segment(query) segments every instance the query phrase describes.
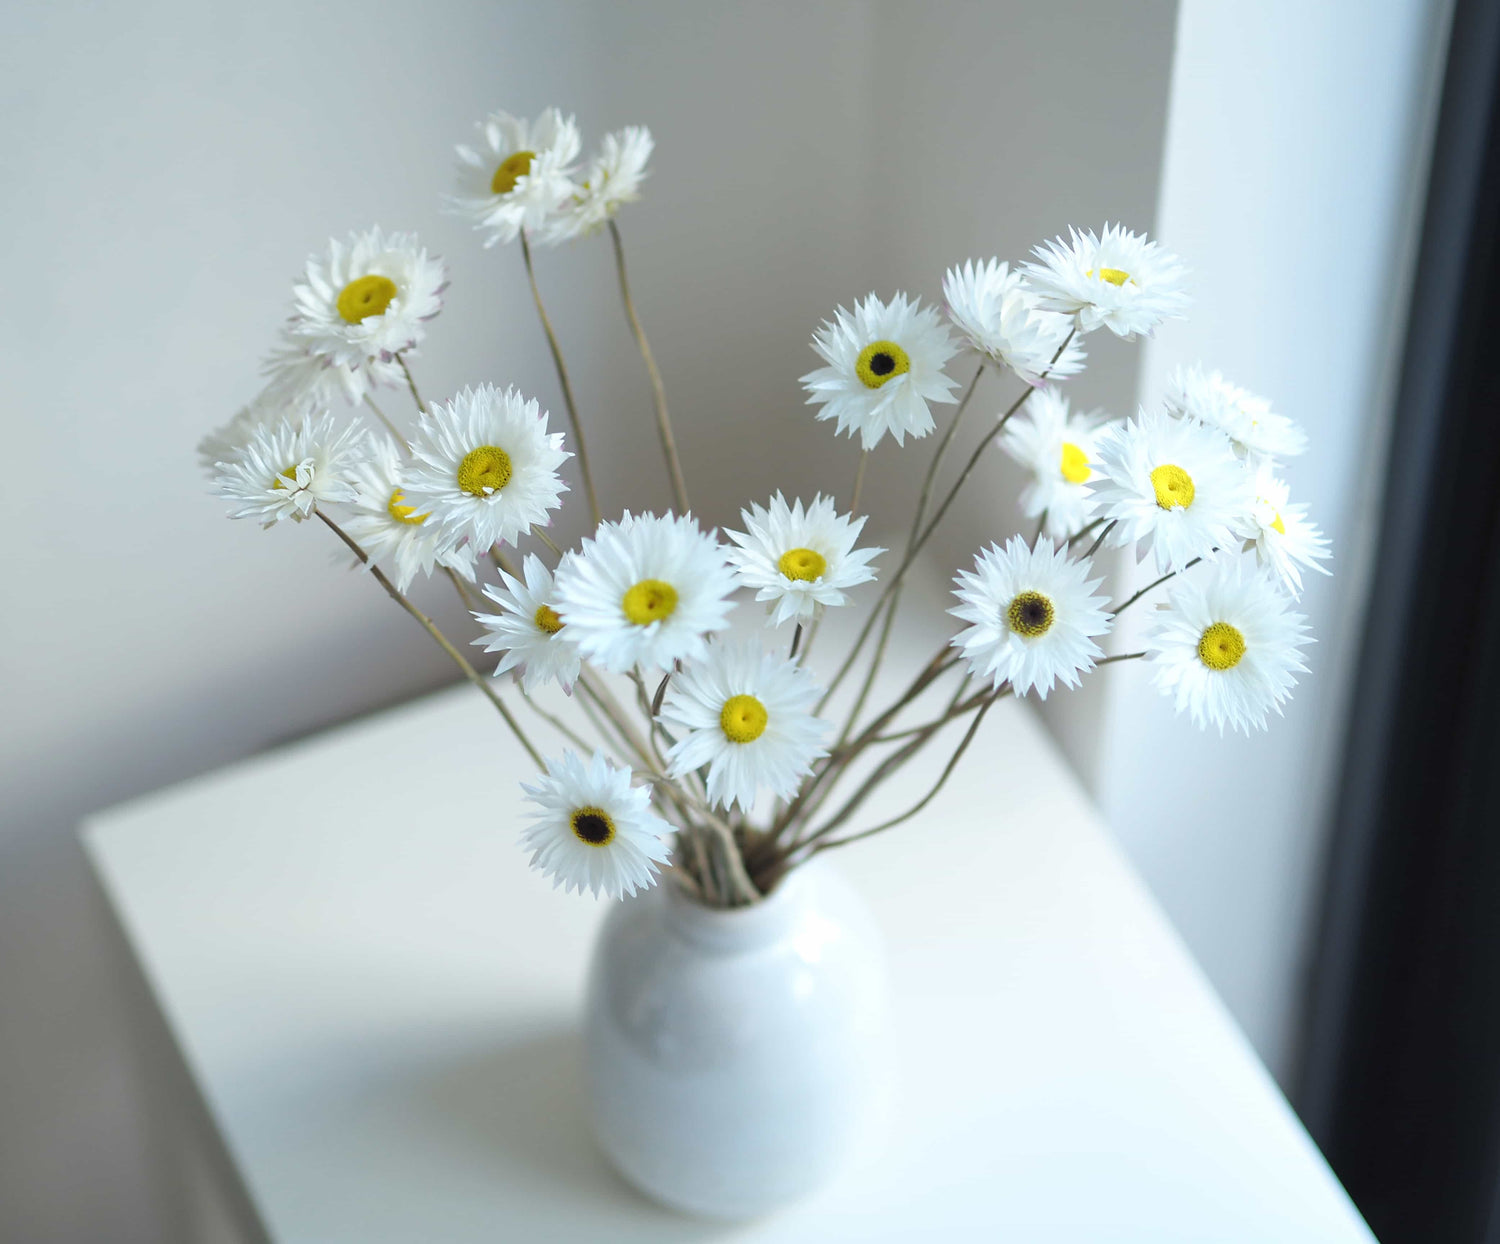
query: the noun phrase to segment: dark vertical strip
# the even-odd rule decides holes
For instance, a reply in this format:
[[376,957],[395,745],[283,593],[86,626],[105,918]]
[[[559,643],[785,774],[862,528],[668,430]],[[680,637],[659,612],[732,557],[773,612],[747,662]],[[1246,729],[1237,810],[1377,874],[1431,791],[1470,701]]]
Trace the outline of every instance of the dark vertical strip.
[[1313,972],[1299,1108],[1341,1179],[1384,1244],[1497,1241],[1495,1212],[1500,1186],[1500,247],[1500,137],[1496,130],[1500,59],[1500,0],[1457,0],[1390,453],[1378,553],[1329,858],[1323,928]]

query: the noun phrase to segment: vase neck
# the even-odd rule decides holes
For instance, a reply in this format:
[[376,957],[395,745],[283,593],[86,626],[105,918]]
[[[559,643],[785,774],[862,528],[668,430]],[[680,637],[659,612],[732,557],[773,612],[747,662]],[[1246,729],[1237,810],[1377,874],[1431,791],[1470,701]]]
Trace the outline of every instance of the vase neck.
[[808,904],[816,882],[816,866],[803,865],[784,876],[772,892],[753,904],[734,908],[710,908],[700,903],[680,887],[673,884],[665,885],[664,917],[668,926],[683,939],[710,950],[728,954],[744,953],[777,942],[793,928]]

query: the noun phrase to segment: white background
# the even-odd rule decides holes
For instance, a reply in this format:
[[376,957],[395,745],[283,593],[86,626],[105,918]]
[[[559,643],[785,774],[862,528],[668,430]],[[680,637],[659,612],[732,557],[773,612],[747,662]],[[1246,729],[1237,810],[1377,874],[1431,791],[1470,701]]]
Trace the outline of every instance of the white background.
[[[0,640],[4,793],[0,853],[0,1228],[19,1239],[153,1239],[149,1186],[134,1156],[136,1105],[94,908],[72,831],[77,815],[446,681],[444,661],[366,579],[336,571],[326,532],[225,523],[194,467],[193,443],[255,391],[255,371],[305,254],[349,227],[413,228],[450,262],[454,285],[416,371],[429,396],[480,380],[515,383],[562,415],[514,250],[483,251],[461,223],[438,214],[455,143],[490,108],[576,110],[588,136],[628,122],[648,123],[660,142],[647,200],[623,218],[639,303],[665,373],[695,500],[709,522],[732,520],[740,499],[847,486],[853,455],[804,409],[796,378],[815,364],[806,341],[820,317],[872,289],[937,296],[943,266],[973,255],[1012,257],[1071,223],[1155,225],[1196,268],[1194,321],[1169,328],[1145,357],[1148,393],[1173,360],[1202,357],[1272,395],[1311,431],[1313,450],[1291,481],[1337,539],[1341,577],[1308,595],[1320,637],[1313,685],[1267,739],[1202,740],[1128,677],[1048,708],[1051,721],[1154,887],[1275,1071],[1285,1073],[1329,768],[1362,577],[1358,519],[1376,475],[1385,362],[1398,320],[1441,6],[1419,0],[1242,6],[1195,0],[1133,4],[438,4],[13,6],[0,33],[0,113],[6,122],[3,253],[8,547]],[[540,274],[569,357],[610,511],[663,499],[644,378],[619,315],[606,242],[540,255]],[[995,455],[937,553],[950,562],[1014,528],[1013,482]],[[1136,403],[1138,349],[1095,338],[1075,397],[1124,412]],[[898,524],[924,457],[885,451],[870,476],[877,523]],[[1008,393],[988,380],[980,400],[995,409]],[[266,792],[266,818],[297,792]]]

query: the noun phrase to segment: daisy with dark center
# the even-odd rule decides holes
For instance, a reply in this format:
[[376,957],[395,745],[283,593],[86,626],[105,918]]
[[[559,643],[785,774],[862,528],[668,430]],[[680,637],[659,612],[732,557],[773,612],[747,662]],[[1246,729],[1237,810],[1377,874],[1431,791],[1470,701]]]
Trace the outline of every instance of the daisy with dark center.
[[619,899],[654,884],[658,866],[670,859],[672,827],[652,810],[648,788],[632,786],[630,770],[615,767],[598,751],[587,762],[571,750],[547,765],[547,773],[535,782],[521,784],[534,808],[532,824],[522,832],[523,846],[532,852],[531,864],[565,888]]
[[784,799],[790,797],[816,760],[827,753],[821,743],[830,726],[812,713],[820,691],[807,673],[792,662],[765,651],[756,642],[730,641],[713,643],[704,658],[688,665],[671,680],[662,707],[662,718],[682,733],[667,755],[669,774],[680,777],[707,766],[707,792],[711,803],[728,808],[737,804],[748,813],[762,789]]
[[1094,594],[1100,580],[1089,580],[1090,563],[1070,561],[1065,550],[1043,537],[1032,550],[1018,537],[1012,537],[1003,550],[997,544],[979,552],[973,573],[961,570],[955,580],[959,605],[948,611],[969,625],[950,642],[962,652],[972,674],[998,690],[1008,682],[1018,696],[1034,690],[1042,700],[1056,682],[1076,687],[1080,674],[1092,668],[1102,652],[1093,638],[1108,632],[1111,622],[1104,597]]
[[475,228],[485,233],[484,246],[513,242],[523,230],[541,241],[551,240],[546,229],[580,191],[574,179],[581,140],[574,120],[549,107],[534,122],[503,112],[494,113],[479,125],[480,141],[473,147],[461,145],[456,149],[459,158],[458,191],[449,201],[455,212],[472,220]]
[[907,435],[925,437],[934,427],[929,402],[952,402],[956,383],[941,370],[957,350],[936,312],[898,293],[887,305],[871,294],[850,312],[841,307],[814,335],[813,348],[828,365],[801,378],[809,404],[821,405],[818,420],[835,419],[837,432],[859,433],[863,449],[871,449],[888,433],[901,445]]
[[412,234],[384,235],[378,227],[361,234],[351,234],[346,242],[331,240],[326,257],[310,257],[304,279],[294,288],[294,313],[286,329],[288,340],[306,352],[282,351],[278,375],[283,384],[298,383],[293,369],[303,368],[306,383],[314,380],[313,360],[320,360],[354,403],[360,401],[376,384],[401,378],[394,356],[414,349],[424,339],[426,323],[440,312],[448,275],[441,260],[429,256]]
[[1298,650],[1310,642],[1304,617],[1289,610],[1288,601],[1264,574],[1226,563],[1217,566],[1201,580],[1186,578],[1177,581],[1169,594],[1169,607],[1158,615],[1158,623],[1147,639],[1148,660],[1155,666],[1155,686],[1172,698],[1177,712],[1187,711],[1198,726],[1216,725],[1222,733],[1226,725],[1249,734],[1252,729],[1265,729],[1270,711],[1280,713],[1299,672],[1307,670]]
[[557,470],[570,455],[562,449],[563,434],[547,432],[548,415],[512,388],[502,392],[489,384],[461,391],[449,404],[432,404],[421,417],[411,447],[414,460],[405,468],[407,504],[413,505],[452,538],[469,540],[477,549],[487,550],[497,542],[511,543],[534,525],[545,525],[567,488]]
[[837,515],[834,499],[818,495],[805,510],[800,499],[789,506],[778,491],[767,508],[756,504],[740,512],[745,532],[725,531],[732,544],[725,552],[738,571],[741,584],[756,591],[756,600],[767,604],[768,624],[778,626],[789,621],[809,622],[820,608],[845,604],[845,590],[876,578],[870,564],[883,548],[853,548],[866,520]]
[[553,577],[538,556],[528,553],[523,563],[524,582],[502,571],[503,590],[486,584],[483,594],[501,608],[499,614],[472,613],[476,621],[485,629],[485,635],[471,642],[487,651],[503,653],[495,668],[495,676],[518,669],[522,686],[528,693],[554,680],[570,693],[581,669],[581,656],[556,610]]

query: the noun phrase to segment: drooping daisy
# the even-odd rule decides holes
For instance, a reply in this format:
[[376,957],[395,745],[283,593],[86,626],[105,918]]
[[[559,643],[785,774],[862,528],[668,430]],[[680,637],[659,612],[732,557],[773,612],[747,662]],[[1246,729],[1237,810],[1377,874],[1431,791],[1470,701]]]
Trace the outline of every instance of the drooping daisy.
[[1104,598],[1093,593],[1101,581],[1088,579],[1090,563],[1069,560],[1065,547],[1056,548],[1044,536],[1031,550],[1020,537],[1011,537],[1003,551],[995,544],[977,554],[974,572],[960,571],[954,580],[960,604],[948,612],[971,624],[950,642],[962,652],[974,676],[989,680],[997,691],[1007,680],[1019,696],[1033,690],[1043,700],[1055,682],[1077,687],[1080,674],[1091,669],[1102,652],[1092,637],[1107,633],[1112,623]]
[[1080,373],[1086,363],[1081,333],[1075,332],[1071,317],[1040,309],[1021,272],[1009,269],[1009,264],[993,259],[976,266],[972,260],[947,272],[943,286],[949,317],[972,348],[995,363],[1007,366],[1028,384],[1039,385],[1044,377],[1062,378]]
[[766,508],[754,503],[740,514],[747,532],[725,531],[736,546],[724,550],[738,569],[741,584],[757,591],[756,601],[768,603],[768,625],[778,626],[790,620],[810,621],[820,606],[839,606],[846,602],[844,590],[876,578],[869,563],[885,549],[853,547],[867,519],[837,515],[834,499],[817,496],[805,510],[800,499],[789,507],[779,491]]
[[1303,453],[1308,445],[1305,433],[1288,417],[1271,410],[1269,401],[1227,381],[1218,371],[1205,373],[1200,366],[1174,368],[1168,379],[1164,401],[1167,411],[1175,417],[1191,419],[1217,429],[1229,436],[1240,456],[1248,458],[1254,464]]
[[813,348],[829,365],[803,376],[801,382],[810,395],[807,404],[822,404],[818,420],[835,419],[837,432],[860,433],[863,449],[872,449],[887,432],[901,445],[907,433],[919,438],[928,434],[935,426],[928,402],[952,402],[956,383],[941,371],[957,350],[936,311],[897,293],[888,305],[872,294],[857,304],[852,313],[842,308],[814,334]]
[[1156,687],[1173,698],[1177,712],[1188,711],[1197,725],[1217,724],[1222,734],[1226,724],[1249,734],[1252,727],[1265,729],[1269,710],[1280,712],[1298,673],[1307,669],[1297,649],[1311,641],[1304,616],[1289,611],[1287,601],[1263,573],[1245,573],[1241,566],[1223,562],[1200,579],[1184,577],[1169,591],[1169,608],[1158,613],[1158,623],[1147,639],[1148,660],[1155,666]]
[[1070,229],[1071,241],[1058,239],[1033,249],[1040,262],[1024,264],[1023,271],[1042,308],[1076,317],[1080,332],[1090,332],[1102,325],[1124,339],[1151,332],[1165,319],[1182,317],[1189,301],[1182,287],[1187,272],[1179,259],[1142,235],[1133,234],[1119,225],[1106,225],[1101,235]]
[[[306,339],[295,336],[284,327],[276,345],[268,354],[260,368],[267,381],[262,397],[268,401],[324,409],[339,401],[351,401],[350,386],[345,377],[346,369],[328,356],[312,352]],[[394,358],[387,360],[371,357],[364,366],[362,379],[355,377],[355,385],[365,384],[370,388],[395,385],[403,380],[399,365]]]
[[1289,503],[1289,489],[1285,483],[1275,477],[1273,467],[1268,463],[1260,468],[1255,479],[1253,505],[1250,512],[1249,539],[1253,542],[1259,564],[1273,572],[1294,597],[1300,596],[1302,584],[1301,566],[1328,575],[1329,569],[1317,563],[1331,555],[1328,542],[1319,529],[1307,516],[1307,505]]
[[571,750],[548,764],[548,772],[535,782],[521,784],[534,808],[532,823],[522,833],[523,846],[532,851],[531,865],[568,890],[620,898],[655,884],[658,864],[669,860],[672,827],[652,810],[648,788],[632,786],[630,771],[612,766],[602,753],[595,752],[588,763]]
[[727,808],[737,804],[748,813],[762,788],[784,799],[791,796],[816,759],[827,754],[822,744],[829,724],[812,714],[820,691],[805,670],[778,655],[765,652],[755,641],[716,641],[703,658],[688,665],[672,679],[662,705],[661,718],[684,732],[667,754],[669,773],[678,777],[707,766],[707,792],[711,803]]
[[1095,441],[1105,418],[1102,411],[1070,414],[1068,399],[1050,385],[1035,390],[1006,425],[1000,443],[1005,452],[1029,471],[1031,477],[1018,498],[1027,517],[1046,516],[1042,533],[1060,540],[1081,531],[1092,515],[1093,500],[1086,485],[1094,474]]
[[545,240],[553,244],[593,233],[609,221],[623,204],[638,200],[654,142],[646,127],[628,127],[616,133],[606,134],[599,150],[584,170],[578,191],[552,218],[545,229]]
[[[378,227],[361,234],[351,234],[347,242],[331,240],[327,257],[310,256],[303,281],[294,286],[294,312],[286,332],[312,356],[325,361],[352,401],[360,401],[375,383],[392,378],[391,365],[396,354],[414,348],[425,335],[425,323],[440,313],[447,276],[442,260],[429,256],[413,234],[384,235]],[[372,363],[384,365],[378,375],[372,372]]]
[[357,421],[337,429],[332,415],[326,414],[298,419],[283,418],[255,429],[243,447],[216,466],[213,492],[240,504],[229,513],[232,518],[258,518],[266,528],[287,517],[299,522],[313,514],[321,503],[354,501],[356,494],[354,483],[357,466],[366,451],[366,431]]
[[1095,442],[1095,475],[1087,484],[1092,494],[1095,514],[1114,523],[1109,540],[1118,546],[1137,542],[1140,557],[1154,547],[1158,566],[1163,573],[1183,568],[1189,561],[1231,546],[1249,508],[1249,478],[1224,434],[1195,423],[1173,419],[1160,412],[1142,413],[1135,419],[1103,429]]
[[563,434],[547,432],[548,415],[512,387],[502,392],[490,384],[462,390],[450,403],[430,406],[420,419],[412,445],[413,459],[405,469],[407,504],[414,505],[453,538],[467,538],[481,552],[497,542],[512,542],[534,524],[544,524],[567,487],[556,472],[569,455],[562,447]]
[[707,635],[727,628],[736,578],[713,534],[701,532],[692,516],[646,514],[636,517],[627,512],[618,523],[606,522],[561,561],[554,586],[557,612],[583,654],[608,670],[624,673],[639,667],[671,668],[674,661],[696,659],[705,652]]
[[573,178],[582,140],[575,122],[555,108],[547,108],[534,122],[497,111],[479,125],[481,141],[475,148],[461,145],[456,149],[459,158],[458,193],[449,200],[455,211],[473,220],[475,228],[485,232],[484,246],[513,242],[524,228],[529,233],[543,230],[556,213],[580,191]]
[[475,579],[473,548],[459,543],[461,538],[430,519],[430,515],[409,502],[405,494],[404,469],[395,444],[385,435],[370,436],[370,454],[357,467],[353,477],[357,495],[343,529],[369,556],[371,561],[388,564],[397,588],[404,592],[419,572],[429,576],[437,565],[448,567],[471,582]]
[[538,556],[528,553],[523,562],[524,583],[501,571],[505,590],[486,584],[484,594],[501,608],[500,614],[472,614],[487,633],[472,642],[487,651],[504,653],[493,672],[497,676],[520,666],[522,687],[529,692],[554,680],[570,693],[581,669],[581,657],[556,609],[553,577]]

